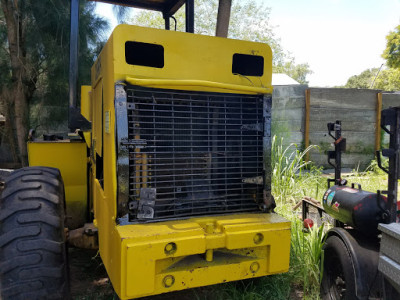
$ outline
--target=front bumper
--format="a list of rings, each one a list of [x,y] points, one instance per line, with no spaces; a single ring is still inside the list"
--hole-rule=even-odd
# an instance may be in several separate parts
[[[267,214],[255,213],[253,214],[240,214],[225,216],[203,217],[158,223],[117,226],[117,231],[121,242],[120,253],[121,271],[119,282],[113,282],[114,288],[121,299],[128,299],[196,287],[268,275],[288,271],[289,265],[290,243],[290,222],[276,214]]]

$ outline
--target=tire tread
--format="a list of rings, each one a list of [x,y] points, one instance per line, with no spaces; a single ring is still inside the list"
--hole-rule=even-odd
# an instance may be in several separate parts
[[[5,179],[5,187],[0,199],[0,269],[1,291],[0,299],[65,299],[69,294],[68,272],[64,231],[64,189],[60,172],[56,168],[40,167],[27,167],[15,171]]]

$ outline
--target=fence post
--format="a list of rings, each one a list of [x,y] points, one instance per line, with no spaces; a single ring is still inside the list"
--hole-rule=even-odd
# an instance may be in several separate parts
[[[376,120],[375,139],[375,151],[379,150],[380,149],[381,135],[381,120],[382,102],[382,92],[378,92],[377,94],[376,111]]]
[[[305,149],[309,147],[309,141],[310,121],[310,89],[306,89],[305,92],[305,118],[304,137],[304,141]],[[307,152],[306,155],[305,160],[308,161],[309,161],[309,152]]]

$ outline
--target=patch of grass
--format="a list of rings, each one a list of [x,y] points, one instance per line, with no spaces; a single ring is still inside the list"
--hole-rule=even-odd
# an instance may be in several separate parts
[[[321,268],[323,259],[323,252],[322,248],[324,243],[324,223],[319,227],[313,227],[307,233],[303,229],[303,224],[297,219],[292,219],[292,229],[291,252],[291,271],[293,274],[293,279],[292,284],[298,285],[302,287],[304,298],[317,299],[319,298],[319,288],[321,280],[321,276],[322,272]]]
[[[272,146],[272,191],[277,203],[277,212],[292,221],[291,236],[291,254],[290,269],[289,273],[281,276],[286,278],[290,282],[284,282],[291,287],[291,298],[300,297],[299,299],[319,299],[320,271],[321,263],[323,259],[323,253],[322,249],[325,229],[323,225],[318,228],[312,228],[307,234],[303,230],[303,225],[296,214],[292,213],[292,206],[304,196],[310,196],[320,200],[326,188],[326,178],[322,177],[322,169],[315,167],[312,163],[304,161],[306,154],[313,149],[319,148],[313,145],[308,147],[304,151],[300,151],[296,144],[291,144],[284,149],[282,138],[279,142],[274,136]],[[280,290],[282,295],[287,290],[287,286],[278,286],[274,289]]]
[[[314,166],[311,162],[307,162],[304,160],[307,153],[313,149],[317,149],[317,146],[313,145],[310,146],[303,151],[300,151],[296,144],[291,144],[285,148],[283,145],[283,139],[278,140],[274,135],[272,142],[271,154],[272,176],[272,193],[274,196],[278,206],[283,207],[294,203],[306,195],[314,197],[318,196],[319,191],[324,189],[325,182],[321,177],[321,169]]]

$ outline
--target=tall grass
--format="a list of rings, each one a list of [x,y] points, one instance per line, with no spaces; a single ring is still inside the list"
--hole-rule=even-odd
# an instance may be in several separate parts
[[[290,281],[292,289],[296,289],[303,299],[319,299],[320,274],[323,257],[322,247],[324,242],[324,227],[323,225],[318,228],[311,228],[307,234],[303,230],[303,225],[296,214],[292,212],[291,208],[293,204],[301,200],[303,196],[311,196],[319,199],[322,195],[326,187],[326,180],[321,176],[322,172],[322,168],[317,168],[312,163],[304,161],[306,156],[312,149],[317,149],[317,146],[313,145],[302,151],[295,144],[291,144],[285,148],[283,145],[283,139],[278,140],[275,135],[272,142],[272,153],[271,157],[272,171],[272,191],[277,203],[277,211],[284,216],[292,221],[291,236],[291,265],[289,273]]]
[[[309,146],[303,151],[300,150],[297,145],[293,143],[286,147],[283,146],[283,139],[278,139],[275,135],[272,140],[271,155],[272,179],[272,193],[274,196],[278,206],[282,206],[294,203],[301,199],[302,196],[306,195],[314,197],[318,197],[319,191],[324,189],[323,185],[325,185],[321,177],[321,168],[317,168],[310,162],[305,161],[306,155],[313,149],[317,149],[318,147],[314,145]]]
[[[319,227],[313,227],[307,232],[303,230],[303,224],[297,219],[292,219],[292,229],[291,252],[291,271],[293,276],[292,285],[300,287],[303,293],[303,298],[315,299],[319,298],[319,288],[321,281],[323,254],[322,248],[324,243],[324,223]]]

